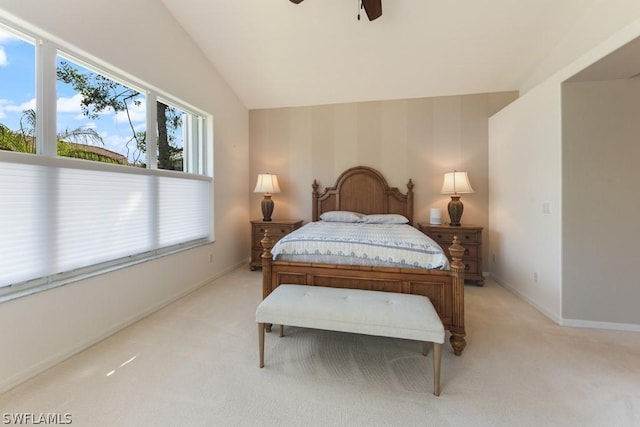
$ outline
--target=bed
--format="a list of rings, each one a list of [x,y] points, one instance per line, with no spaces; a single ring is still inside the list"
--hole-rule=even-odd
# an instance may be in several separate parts
[[[444,326],[450,333],[450,343],[456,355],[460,355],[466,346],[464,318],[464,266],[461,261],[464,250],[456,237],[449,248],[452,260],[448,265],[434,265],[429,269],[412,265],[402,266],[384,266],[340,264],[325,258],[320,263],[309,258],[303,261],[275,260],[272,251],[274,244],[267,229],[262,242],[263,299],[281,284],[294,284],[372,290],[423,295],[429,298],[441,319]],[[393,187],[389,187],[383,175],[371,167],[357,166],[344,171],[337,179],[335,185],[320,192],[318,181],[312,183],[312,220],[317,223],[324,214],[331,212],[353,212],[366,215],[391,214],[405,217],[409,225],[413,225],[413,183],[409,179],[406,194]]]

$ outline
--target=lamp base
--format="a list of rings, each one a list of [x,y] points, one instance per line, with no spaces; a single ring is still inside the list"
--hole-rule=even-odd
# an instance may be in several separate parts
[[[463,212],[463,204],[460,200],[460,196],[457,194],[453,194],[455,195],[451,195],[451,200],[448,204],[448,211],[450,218],[450,226],[461,226],[460,220]]]
[[[270,194],[265,194],[264,198],[261,203],[261,207],[263,215],[263,221],[272,221],[271,216],[273,212],[274,208],[274,203],[272,199]]]

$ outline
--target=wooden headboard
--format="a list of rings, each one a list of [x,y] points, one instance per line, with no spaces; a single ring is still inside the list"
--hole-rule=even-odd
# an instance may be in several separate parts
[[[323,212],[339,210],[356,212],[367,214],[393,213],[403,215],[409,219],[409,225],[413,224],[413,184],[410,178],[407,184],[407,194],[403,194],[395,187],[389,187],[386,180],[382,174],[373,168],[361,166],[348,169],[338,177],[335,186],[326,188],[320,195],[318,189],[319,185],[315,179],[312,186],[313,190],[312,221],[320,221],[320,216]]]

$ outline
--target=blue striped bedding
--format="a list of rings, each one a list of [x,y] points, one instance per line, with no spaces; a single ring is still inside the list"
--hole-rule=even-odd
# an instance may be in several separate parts
[[[449,269],[448,259],[439,245],[414,227],[404,224],[376,224],[332,222],[318,221],[307,224],[284,237],[275,244],[272,251],[275,260],[337,264],[358,265],[426,269]]]

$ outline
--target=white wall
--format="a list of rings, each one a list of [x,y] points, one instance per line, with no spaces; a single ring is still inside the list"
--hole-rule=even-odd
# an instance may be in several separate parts
[[[541,85],[494,116],[489,121],[489,184],[490,188],[489,241],[489,263],[492,274],[500,283],[511,289],[554,320],[558,321],[560,317],[560,282],[561,274],[560,251],[561,197],[560,143],[561,125],[560,118],[560,87],[552,83]],[[549,207],[547,215],[543,209],[546,203]]]
[[[583,28],[583,32],[572,32],[571,37],[584,37],[591,41],[590,30],[600,35],[600,42],[581,56],[565,60],[569,64],[529,91],[489,120],[490,254],[496,253],[496,261],[489,264],[491,271],[497,279],[554,320],[562,324],[572,324],[564,319],[563,305],[571,304],[562,299],[575,297],[564,293],[563,270],[581,268],[562,258],[563,243],[562,236],[564,223],[571,220],[570,216],[565,216],[561,204],[562,196],[562,143],[561,86],[563,81],[640,35],[640,12],[629,4],[629,8],[618,7],[603,13],[602,21],[591,21],[594,28]],[[634,13],[635,21],[611,34],[601,29],[610,30],[613,10],[618,22],[632,22],[632,17],[623,14]],[[628,324],[616,325],[615,321],[598,323],[602,318],[592,317],[588,326],[630,329]],[[549,201],[550,214],[543,214],[543,204]],[[599,214],[594,211],[585,211],[580,214],[592,217]],[[616,292],[616,281],[610,280],[611,292]],[[632,318],[621,314],[616,319]],[[532,276],[538,271],[537,283]],[[580,157],[569,159],[580,163]],[[592,258],[591,262],[602,262]]]
[[[0,304],[0,340],[3,350],[0,354],[0,392],[18,383],[104,337],[166,303],[198,287],[246,260],[249,254],[248,211],[249,188],[248,127],[248,112],[233,92],[158,0],[62,0],[52,1],[24,0],[3,0],[0,4],[2,16],[21,19],[26,24],[93,56],[214,116],[214,192],[215,243],[30,296]]]

